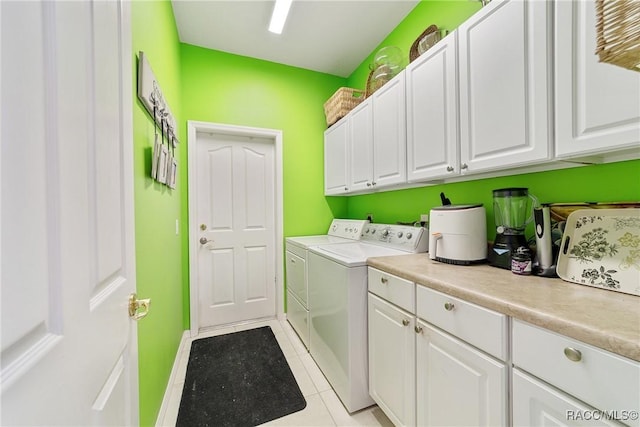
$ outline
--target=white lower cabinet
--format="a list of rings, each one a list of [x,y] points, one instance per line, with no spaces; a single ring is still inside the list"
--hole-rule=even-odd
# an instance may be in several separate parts
[[[591,425],[640,427],[640,363],[545,329],[414,283],[371,267],[368,276],[369,383],[371,396],[396,426],[574,426]]]
[[[508,369],[507,365],[446,333],[439,330],[418,319],[416,371],[417,425],[422,426],[503,426],[507,424]]]
[[[539,419],[544,420],[558,418],[554,425],[582,425],[589,421],[598,421],[598,425],[604,425],[607,417],[630,426],[640,426],[637,415],[640,410],[640,363],[589,345],[576,340],[514,319],[512,331],[514,378],[513,411],[515,425],[541,426]],[[516,389],[515,372],[525,372],[518,381],[520,384]]]
[[[513,426],[583,426],[588,425],[603,426],[620,425],[613,421],[609,421],[600,417],[598,412],[576,399],[563,392],[552,387],[516,368],[513,372],[512,386],[513,404]]]
[[[382,409],[396,426],[415,426],[415,340],[414,333],[415,319],[414,315],[403,310],[370,293],[368,299],[369,341],[369,389],[370,395]]]
[[[369,385],[372,398],[396,426],[462,426],[502,426],[508,424],[508,364],[481,350],[419,318],[427,300],[445,295],[373,268],[369,268],[368,281]],[[468,323],[495,329],[495,337],[503,338],[506,331],[506,317],[488,321],[487,315],[493,315],[480,307],[452,298],[439,307],[454,319],[450,324],[455,326],[462,336],[474,329],[462,326]],[[493,347],[492,340],[481,339],[479,346]],[[437,316],[433,321],[440,322],[446,327],[448,320]]]

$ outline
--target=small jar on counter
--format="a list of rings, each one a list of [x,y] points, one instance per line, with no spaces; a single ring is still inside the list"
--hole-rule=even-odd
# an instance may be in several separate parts
[[[512,252],[511,259],[511,270],[514,274],[525,275],[530,275],[532,272],[532,258],[530,249],[525,247],[519,247],[518,249]]]

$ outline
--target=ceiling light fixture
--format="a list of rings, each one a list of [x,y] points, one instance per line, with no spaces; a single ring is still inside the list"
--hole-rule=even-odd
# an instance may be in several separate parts
[[[286,20],[293,0],[276,0],[273,11],[269,27],[269,31],[276,34],[281,34]]]

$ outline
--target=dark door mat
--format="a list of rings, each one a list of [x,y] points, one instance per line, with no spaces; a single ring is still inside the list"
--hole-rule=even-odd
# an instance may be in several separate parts
[[[301,410],[306,407],[306,402],[270,327],[266,326],[260,328],[232,333],[193,341],[189,358],[183,392],[176,424],[178,427],[211,426],[255,426]]]

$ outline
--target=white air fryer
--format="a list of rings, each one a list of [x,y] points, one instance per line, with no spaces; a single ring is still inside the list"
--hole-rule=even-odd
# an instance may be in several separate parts
[[[487,257],[486,211],[482,203],[473,205],[446,205],[431,209],[429,227],[430,236],[429,243],[429,258],[445,263],[465,265],[484,262]]]

